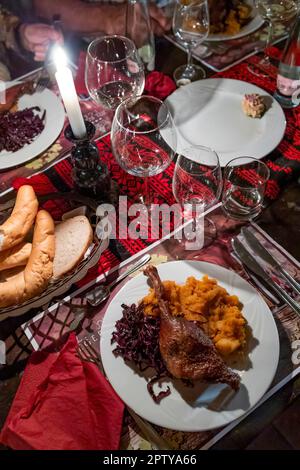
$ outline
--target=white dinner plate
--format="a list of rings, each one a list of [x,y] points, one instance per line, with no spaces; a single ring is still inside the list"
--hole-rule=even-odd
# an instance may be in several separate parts
[[[251,5],[253,9],[252,14],[252,19],[235,34],[231,35],[221,34],[210,34],[207,39],[206,41],[220,41],[238,39],[250,34],[254,32],[261,27],[264,23],[264,21],[258,13],[256,12],[253,0],[248,0],[247,3]]]
[[[64,124],[65,114],[64,108],[59,98],[50,89],[46,89],[41,92],[30,95],[26,94],[21,96],[18,102],[18,109],[22,110],[26,108],[37,106],[41,108],[41,116],[46,110],[45,121],[45,126],[43,130],[31,143],[26,145],[22,148],[15,152],[8,152],[4,150],[0,152],[0,170],[8,169],[25,163],[29,161],[43,152],[56,140],[62,130]]]
[[[178,89],[165,100],[171,111],[177,133],[177,153],[181,152],[190,145],[202,145],[213,149],[219,154],[221,166],[225,166],[231,159],[243,156],[250,156],[260,159],[274,150],[283,138],[286,126],[286,120],[282,108],[272,96],[260,88],[247,82],[237,80],[212,78],[198,81],[182,87]],[[244,94],[258,93],[264,97],[268,108],[262,118],[254,119],[245,115],[241,106]],[[161,132],[168,143],[168,134]]]
[[[114,298],[110,304],[104,318],[101,331],[101,353],[105,371],[112,386],[124,402],[142,417],[157,425],[176,430],[187,431],[203,431],[223,426],[244,414],[257,403],[270,386],[277,367],[279,355],[279,342],[277,329],[271,312],[266,303],[251,285],[234,272],[213,264],[195,261],[175,261],[162,264],[157,268],[162,280],[174,280],[178,283],[184,283],[188,276],[194,276],[199,279],[205,274],[217,279],[220,285],[224,287],[230,293],[238,296],[244,305],[243,312],[252,331],[249,347],[248,364],[243,366],[238,372],[241,377],[241,385],[239,391],[235,393],[220,411],[213,411],[212,406],[220,395],[228,393],[231,389],[222,384],[198,384],[193,388],[187,387],[180,381],[168,382],[171,388],[171,395],[161,400],[160,405],[154,402],[147,390],[145,377],[135,369],[126,364],[121,357],[115,357],[113,353],[116,344],[111,345],[111,338],[116,323],[122,316],[121,303],[129,305],[138,302],[149,290],[146,277],[142,274],[128,281]]]

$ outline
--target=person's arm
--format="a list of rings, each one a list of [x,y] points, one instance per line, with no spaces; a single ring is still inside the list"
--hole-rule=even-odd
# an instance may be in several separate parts
[[[33,2],[36,14],[40,17],[51,21],[54,15],[59,15],[63,25],[67,30],[82,33],[92,33],[102,31],[109,33],[116,31],[120,28],[120,33],[123,33],[124,16],[125,12],[124,5],[98,4],[92,4],[85,3],[80,0],[34,0]],[[113,29],[115,31],[109,31]]]
[[[18,49],[18,44],[16,40],[16,29],[20,26],[20,22],[19,18],[9,12],[0,5],[0,40],[4,45],[8,49],[14,49],[14,50]]]
[[[65,28],[70,31],[78,32],[84,34],[100,32],[101,31],[107,34],[125,34],[126,3],[118,4],[112,4],[102,3],[90,4],[77,0],[33,0],[35,11],[37,15],[51,21],[54,15],[59,15]],[[158,7],[154,4],[150,4],[149,10],[154,32],[157,34],[163,34],[170,26],[169,21]]]

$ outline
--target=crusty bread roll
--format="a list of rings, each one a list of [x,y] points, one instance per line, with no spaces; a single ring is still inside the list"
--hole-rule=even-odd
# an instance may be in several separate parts
[[[0,227],[0,251],[6,250],[22,242],[32,226],[38,210],[38,201],[32,187],[28,185],[24,185],[19,188],[14,208],[10,216]]]
[[[54,231],[54,223],[52,218],[48,212],[40,210],[37,215],[34,230],[32,246],[32,250],[29,259],[25,268],[18,272],[19,267],[9,272],[4,271],[0,279],[0,308],[8,307],[15,304],[18,305],[29,299],[34,297],[42,292],[48,285],[53,273],[53,263],[55,246]],[[4,272],[6,277],[3,279]]]
[[[55,228],[55,254],[53,268],[53,278],[56,279],[62,276],[73,269],[74,269],[84,256],[93,239],[93,231],[88,219],[84,216],[80,215],[81,216],[76,216],[59,223]]]
[[[18,245],[14,246],[14,247],[4,251],[0,252],[0,271],[26,265],[30,255],[32,247],[31,243],[22,242]]]

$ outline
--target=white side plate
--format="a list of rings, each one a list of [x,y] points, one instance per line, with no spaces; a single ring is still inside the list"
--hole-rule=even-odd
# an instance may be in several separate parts
[[[46,89],[41,92],[30,95],[25,95],[21,96],[18,102],[18,109],[22,110],[26,108],[37,106],[41,108],[41,114],[46,110],[45,122],[45,126],[43,130],[31,143],[26,145],[16,152],[8,152],[4,150],[0,152],[0,171],[14,167],[23,164],[44,152],[58,137],[63,128],[65,117],[65,112],[61,101],[51,90]]]

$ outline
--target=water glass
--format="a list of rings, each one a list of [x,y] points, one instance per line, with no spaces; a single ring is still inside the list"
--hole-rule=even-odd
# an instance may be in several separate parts
[[[217,153],[212,149],[199,145],[195,145],[184,149],[177,159],[173,177],[173,194],[178,203],[180,203],[184,210],[185,219],[192,221],[185,227],[182,241],[185,245],[185,249],[199,249],[211,243],[216,235],[216,227],[213,221],[202,216],[208,209],[217,203],[221,195],[222,189],[222,176],[220,164]],[[196,241],[192,244],[186,242],[196,235]],[[199,233],[202,232],[202,239]]]
[[[254,4],[256,9],[259,14],[268,24],[268,31],[266,43],[264,49],[264,54],[257,67],[251,64],[248,65],[248,70],[255,75],[261,77],[268,76],[272,70],[272,66],[268,52],[272,42],[274,26],[276,22],[283,23],[287,28],[287,23],[291,22],[296,17],[299,7],[298,0],[254,0]]]
[[[232,160],[225,166],[224,173],[223,195],[222,197],[223,209],[227,216],[242,221],[252,220],[261,212],[266,185],[269,178],[269,168],[261,161],[251,157],[240,157]]]

